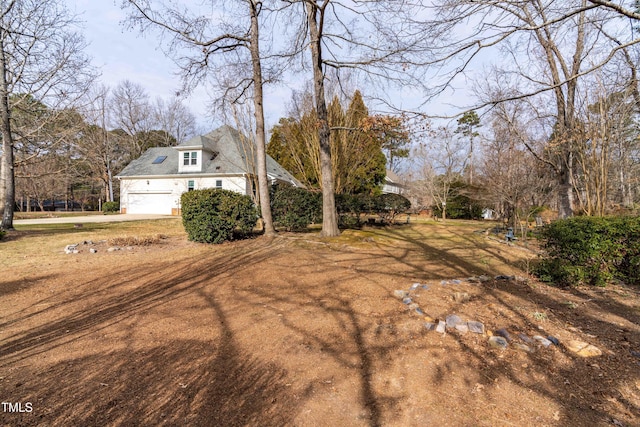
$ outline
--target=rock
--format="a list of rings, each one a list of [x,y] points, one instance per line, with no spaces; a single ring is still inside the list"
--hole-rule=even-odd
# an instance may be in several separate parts
[[[430,322],[425,322],[424,324],[425,328],[429,331],[434,330],[436,326],[434,323]]]
[[[410,288],[410,290],[414,290],[421,286],[420,283],[413,283]]]
[[[463,323],[462,319],[458,316],[454,314],[446,316],[446,326],[450,328],[454,328],[457,325]]]
[[[416,303],[412,303],[408,305],[409,310],[415,310],[419,308],[419,305]]]
[[[498,336],[491,336],[488,341],[489,345],[493,348],[502,349],[506,349],[508,345],[508,343],[505,338]]]
[[[559,345],[559,340],[556,338],[552,336],[548,336],[547,339],[553,344],[557,346]]]
[[[402,299],[402,302],[407,305],[411,304],[412,302],[412,298],[408,297],[406,297]]]
[[[478,280],[482,283],[490,281],[491,279],[490,277],[485,275],[480,275],[482,276],[478,276]]]
[[[502,328],[495,331],[494,332],[494,333],[496,336],[500,336],[506,339],[508,342],[511,341],[511,337],[509,333],[506,329]]]
[[[451,283],[455,284],[459,284],[463,283],[459,280],[456,279],[451,281],[453,282]]]
[[[474,277],[470,277],[466,279],[467,282],[472,283],[478,283],[481,281],[478,278]]]
[[[87,241],[83,241],[82,244],[85,245],[93,245],[93,242],[89,240]]]
[[[602,355],[602,351],[595,346],[581,341],[575,340],[570,340],[565,344],[568,349],[574,353],[582,357],[594,357]]]
[[[468,321],[467,324],[469,331],[479,334],[484,334],[485,331],[484,324],[480,322],[476,321]]]
[[[112,252],[121,250],[121,248],[119,247],[111,247],[107,249],[108,252]]]
[[[76,254],[80,252],[77,250],[78,244],[69,244],[71,245],[67,245],[64,250],[66,254]]]
[[[455,292],[453,298],[455,302],[464,303],[469,301],[470,299],[470,297],[468,293],[462,292]]]
[[[446,330],[446,324],[444,321],[440,320],[439,321],[435,329],[435,331],[439,333],[444,334]]]
[[[533,351],[532,348],[524,344],[520,343],[514,343],[513,346],[518,349],[526,352],[530,353]]]
[[[497,276],[495,276],[495,280],[506,280],[508,281],[515,280],[515,276],[499,275]]]
[[[394,296],[400,299],[403,299],[409,295],[409,292],[404,290],[394,290],[393,295],[394,293]]]
[[[425,313],[418,307],[415,308],[415,313],[419,315],[424,316]]]
[[[636,351],[630,350],[630,354],[635,357],[640,358],[640,352],[638,351]]]
[[[533,339],[537,341],[542,345],[545,347],[549,347],[552,343],[552,342],[545,338],[539,335],[535,335],[534,337],[533,335]]]
[[[90,248],[90,253],[97,253],[98,251],[98,250],[94,248]]]
[[[463,333],[465,333],[469,331],[468,325],[465,323],[461,323],[456,325],[455,324],[455,329],[460,332]]]
[[[522,334],[518,334],[518,337],[524,342],[530,345],[534,344],[535,342],[536,341],[526,335],[521,333]]]
[[[439,283],[442,285],[447,285],[449,282],[445,280],[443,280]]]

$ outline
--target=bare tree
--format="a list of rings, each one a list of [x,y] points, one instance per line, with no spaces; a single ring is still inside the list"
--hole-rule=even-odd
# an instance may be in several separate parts
[[[128,80],[123,80],[113,90],[111,94],[109,107],[112,112],[112,125],[116,128],[123,130],[128,136],[130,147],[131,159],[138,158],[148,147],[145,138],[153,128],[153,114],[151,105],[149,101],[149,96],[145,88],[141,85]]]
[[[419,145],[414,150],[412,157],[415,164],[411,191],[414,197],[425,200],[431,200],[440,210],[442,220],[446,219],[447,213],[447,200],[453,196],[453,184],[462,180],[467,155],[465,142],[454,136],[454,132],[449,127],[441,127],[429,133]]]
[[[413,25],[414,20],[409,18],[416,10],[410,1],[393,2],[387,1],[357,1],[348,3],[332,0],[299,0],[291,2],[303,5],[306,18],[298,37],[301,46],[308,44],[311,68],[313,72],[314,96],[320,152],[321,176],[323,199],[323,219],[322,236],[335,236],[339,234],[334,195],[334,185],[331,174],[331,130],[328,123],[325,80],[330,76],[339,82],[343,69],[372,85],[388,86],[394,83],[420,85],[420,79],[415,78],[421,69],[411,67],[415,62],[414,55],[422,52],[422,36]]]
[[[266,169],[266,143],[263,102],[263,73],[260,42],[260,18],[264,11],[264,2],[259,0],[246,0],[237,8],[227,3],[227,9],[237,14],[233,19],[214,20],[193,14],[185,8],[172,7],[158,2],[153,6],[150,0],[128,0],[123,4],[132,7],[131,21],[143,30],[153,27],[169,37],[168,52],[180,67],[186,90],[208,78],[218,79],[218,83],[222,83],[222,93],[218,99],[227,102],[235,103],[244,100],[250,87],[253,89],[253,98],[256,138],[258,188],[265,235],[274,235],[270,203],[269,186]],[[224,9],[224,1],[210,0],[210,6]],[[192,52],[192,56],[181,56],[180,51],[185,48]],[[250,72],[245,71],[249,65]]]
[[[167,140],[164,145],[179,144],[196,135],[197,131],[196,119],[192,112],[177,98],[173,98],[169,102],[165,102],[162,98],[158,98],[152,106],[154,119],[157,129],[164,130],[167,136],[173,138],[174,141]]]
[[[572,215],[574,207],[574,186],[572,180],[575,164],[575,148],[580,137],[577,98],[579,83],[596,70],[606,67],[616,58],[628,52],[628,48],[638,43],[631,32],[620,26],[620,14],[609,2],[580,0],[571,2],[560,2],[549,0],[537,0],[529,2],[504,1],[454,1],[444,0],[436,5],[437,16],[427,27],[431,30],[429,37],[434,44],[431,63],[441,65],[450,70],[438,89],[451,84],[453,80],[467,69],[483,50],[499,47],[511,65],[510,72],[519,76],[518,90],[503,98],[488,100],[480,106],[489,106],[515,99],[521,99],[548,93],[552,96],[554,121],[548,132],[550,136],[548,164],[552,166],[556,174],[559,215],[565,217]],[[450,36],[464,26],[465,37],[452,40]],[[629,79],[636,70],[630,69]]]
[[[0,129],[3,140],[3,157],[0,187],[2,191],[4,209],[1,228],[12,229],[15,198],[14,145],[11,110],[17,108],[26,100],[35,98],[57,111],[62,109],[63,103],[74,99],[80,93],[85,91],[88,83],[92,78],[87,57],[83,55],[84,41],[80,36],[72,31],[72,26],[76,23],[75,18],[66,8],[64,2],[59,0],[14,0],[3,2],[0,8]]]

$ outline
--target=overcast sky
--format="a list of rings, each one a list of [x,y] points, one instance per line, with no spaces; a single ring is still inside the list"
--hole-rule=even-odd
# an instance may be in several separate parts
[[[139,32],[126,29],[122,24],[126,12],[120,9],[121,0],[66,0],[71,11],[77,13],[83,22],[82,31],[88,44],[87,52],[93,59],[93,64],[100,70],[102,83],[111,87],[126,79],[143,86],[148,92],[151,98],[161,97],[167,99],[174,97],[180,86],[179,78],[175,74],[177,69],[173,62],[160,50],[158,39],[152,34],[142,36]],[[290,99],[291,86],[267,86],[265,93],[265,112],[268,129],[277,123],[278,119],[286,114],[286,106]],[[210,118],[207,111],[208,96],[204,90],[196,90],[184,102],[196,116],[203,131],[209,131],[222,123]],[[410,87],[401,92],[395,92],[397,100],[417,100],[415,92]],[[442,109],[450,109],[445,106],[455,98],[461,101],[461,94],[452,92],[450,96],[445,96],[440,105]],[[293,82],[292,87],[299,89],[302,84]],[[430,107],[430,112],[434,114],[434,109]]]
[[[125,16],[119,5],[119,0],[67,0],[70,9],[79,15],[83,23],[82,31],[89,45],[86,51],[93,59],[93,63],[101,73],[101,83],[114,88],[120,81],[128,80],[141,85],[147,90],[151,98],[161,97],[167,99],[174,97],[179,88],[179,79],[175,76],[176,68],[172,61],[166,57],[159,48],[158,40],[150,36],[142,36],[137,32],[127,30],[121,23]],[[205,131],[214,126],[206,116],[207,95],[201,91],[196,91],[184,102],[198,118]]]

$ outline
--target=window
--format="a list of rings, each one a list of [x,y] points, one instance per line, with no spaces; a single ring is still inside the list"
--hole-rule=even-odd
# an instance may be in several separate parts
[[[221,189],[222,187],[222,180],[216,180],[216,188]]]
[[[198,164],[198,154],[197,150],[192,152],[184,152],[183,155],[183,164],[184,166],[188,166],[190,165],[194,166]]]
[[[151,163],[154,164],[159,164],[163,163],[167,156],[159,156]]]
[[[189,180],[188,183],[188,191],[193,191],[195,188],[195,184],[194,180]]]

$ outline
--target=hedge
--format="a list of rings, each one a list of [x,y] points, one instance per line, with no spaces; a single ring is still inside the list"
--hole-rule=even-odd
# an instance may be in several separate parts
[[[250,197],[232,191],[219,189],[203,189],[183,193],[181,198],[182,218],[183,224],[190,240],[198,242],[218,244],[233,238],[235,230],[245,235],[252,231],[257,222],[258,212]]]
[[[537,267],[536,272],[541,279],[562,286],[567,286],[583,284],[599,286],[603,286],[615,279],[631,284],[640,285],[640,217],[608,217],[604,218],[586,217],[576,217],[551,223],[543,228],[540,235],[546,254]]]
[[[273,190],[271,199],[272,203],[272,212],[274,223],[277,227],[282,227],[288,230],[304,230],[311,224],[320,222],[322,218],[322,197],[320,193],[300,188],[276,186]],[[405,213],[410,207],[410,202],[405,197],[395,194],[385,194],[373,196],[365,194],[352,195],[339,193],[336,197],[336,209],[338,214],[339,226],[343,228],[351,228],[361,226],[363,215],[378,215],[385,223],[391,223],[399,213]]]
[[[275,225],[284,228],[289,231],[306,229],[309,225],[320,221],[322,217],[322,201],[321,194],[317,192],[312,192],[305,189],[289,186],[274,186],[271,198],[272,217]]]

